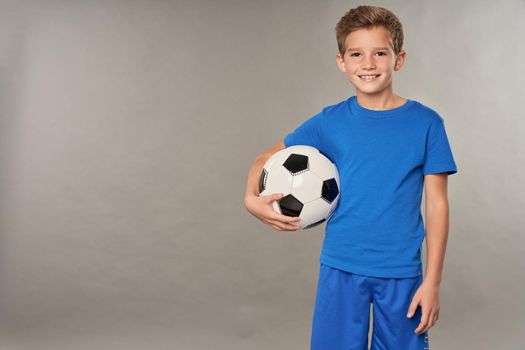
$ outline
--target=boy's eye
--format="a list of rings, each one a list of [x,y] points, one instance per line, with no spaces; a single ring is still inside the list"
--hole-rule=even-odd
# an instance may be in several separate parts
[[[380,55],[380,56],[384,56],[387,55],[386,52],[382,51],[380,51],[376,53]],[[350,56],[354,57],[358,57],[356,56],[361,54],[356,52],[355,53],[351,53]]]

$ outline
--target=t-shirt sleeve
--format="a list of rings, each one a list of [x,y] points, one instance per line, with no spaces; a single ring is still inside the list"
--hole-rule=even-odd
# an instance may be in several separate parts
[[[320,150],[322,149],[322,141],[321,126],[323,111],[313,116],[306,120],[294,130],[286,135],[284,138],[284,142],[286,147],[297,145],[305,145],[314,147]]]
[[[427,135],[425,155],[425,161],[423,167],[423,175],[434,174],[446,172],[450,175],[457,173],[457,168],[451,149],[446,132],[443,118],[439,116],[431,124]]]

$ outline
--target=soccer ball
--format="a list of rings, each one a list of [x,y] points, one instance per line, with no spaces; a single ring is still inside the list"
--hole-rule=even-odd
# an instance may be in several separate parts
[[[299,145],[287,147],[273,154],[264,164],[259,181],[259,195],[270,195],[276,193],[282,193],[283,197],[271,204],[276,212],[289,216],[299,216],[300,220],[298,224],[302,229],[307,229],[318,225],[329,219],[338,204],[340,183],[338,171],[335,165],[317,149],[310,146]]]

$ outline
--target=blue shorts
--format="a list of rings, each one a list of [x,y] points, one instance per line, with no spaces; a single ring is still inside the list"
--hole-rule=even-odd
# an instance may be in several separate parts
[[[371,350],[420,350],[429,349],[428,336],[428,331],[419,335],[414,332],[421,320],[421,309],[418,305],[416,312],[411,318],[407,318],[408,308],[417,289],[422,282],[422,276],[407,278],[382,278],[365,276],[346,272],[321,263],[312,325],[311,350],[368,350],[368,341],[370,310],[371,303],[373,307],[373,324],[371,344]]]

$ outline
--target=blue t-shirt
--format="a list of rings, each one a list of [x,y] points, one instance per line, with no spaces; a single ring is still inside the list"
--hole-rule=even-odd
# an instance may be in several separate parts
[[[356,95],[337,104],[325,107],[322,111],[308,119],[283,139],[286,147],[294,145],[307,145],[315,147],[335,163],[340,175],[340,197],[338,206],[327,223],[320,259],[321,263],[352,273],[375,277],[402,278],[422,275],[421,248],[425,233],[421,212],[422,193],[425,175],[446,172],[453,175],[457,169],[445,130],[444,121],[435,111],[414,100],[408,99],[404,105],[390,110],[376,111],[365,108],[358,104]]]

